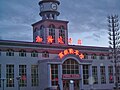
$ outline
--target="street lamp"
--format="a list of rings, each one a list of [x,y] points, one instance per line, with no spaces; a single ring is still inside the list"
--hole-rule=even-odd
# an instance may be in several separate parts
[[[117,55],[119,55],[120,41],[120,35],[119,28],[118,15],[110,15],[112,16],[108,16],[108,24],[109,22],[108,27],[108,29],[109,33],[108,31],[109,36],[108,39],[109,37],[110,51],[110,55],[112,56],[115,69],[115,88],[118,89],[118,70],[117,66],[119,65],[117,65],[119,61],[118,62],[119,58],[118,60],[119,56]]]
[[[18,90],[20,90],[20,88],[19,84],[21,76],[20,76],[16,77],[16,78],[18,82]]]
[[[1,78],[0,80],[2,81],[3,86],[3,90],[4,90],[4,82],[6,79],[5,78]]]

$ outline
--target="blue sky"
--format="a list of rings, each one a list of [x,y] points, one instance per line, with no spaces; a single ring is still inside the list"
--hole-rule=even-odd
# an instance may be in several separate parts
[[[73,38],[73,44],[77,44],[77,40],[80,39],[81,39],[83,43],[82,45],[89,46],[108,46],[108,38],[107,24],[108,24],[107,20],[107,16],[113,14],[118,14],[120,18],[120,1],[118,0],[59,0],[61,4],[60,5],[59,7],[60,15],[58,19],[62,20],[66,20],[69,21],[68,27],[69,37]],[[39,15],[39,6],[38,4],[39,0],[0,0],[0,39],[5,40],[11,40],[24,41],[28,41],[32,42],[32,36],[33,38],[32,32],[32,28],[31,24],[32,24],[42,19],[41,18]]]

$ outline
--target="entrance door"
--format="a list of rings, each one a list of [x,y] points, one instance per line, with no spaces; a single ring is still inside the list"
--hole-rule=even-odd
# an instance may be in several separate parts
[[[63,90],[70,90],[70,80],[63,80]],[[74,90],[80,90],[79,84],[79,80],[73,80],[74,82]]]

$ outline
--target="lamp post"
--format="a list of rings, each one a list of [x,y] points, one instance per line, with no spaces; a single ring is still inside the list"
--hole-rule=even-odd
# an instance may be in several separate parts
[[[20,88],[19,84],[21,76],[20,76],[16,77],[16,78],[18,82],[18,90],[20,90]]]
[[[4,82],[6,79],[5,78],[1,78],[0,80],[2,81],[3,86],[3,90],[4,90]]]
[[[109,37],[110,51],[110,55],[112,56],[115,69],[115,86],[116,90],[118,90],[118,70],[117,66],[118,60],[118,55],[120,54],[118,54],[120,46],[119,43],[120,45],[120,35],[119,28],[118,15],[110,15],[112,16],[108,16],[108,24],[109,22],[108,27],[108,29],[109,33],[108,31],[109,36],[108,39]]]

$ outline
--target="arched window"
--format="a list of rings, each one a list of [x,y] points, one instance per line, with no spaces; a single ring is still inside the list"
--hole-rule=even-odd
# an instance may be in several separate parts
[[[49,52],[48,51],[44,51],[42,54],[42,57],[48,58],[49,56]]]
[[[12,49],[8,49],[6,53],[6,56],[14,56],[14,51]]]
[[[55,43],[55,27],[52,23],[49,27],[49,36],[52,36],[53,40],[53,43]]]
[[[96,59],[97,58],[96,54],[92,54],[91,57],[91,59]]]
[[[24,50],[20,50],[19,52],[19,56],[24,57],[26,56],[26,51]]]
[[[38,52],[36,51],[32,51],[31,53],[31,57],[38,57]]]
[[[105,56],[104,54],[100,54],[99,58],[102,60],[106,57]]]
[[[79,66],[78,62],[73,59],[69,58],[71,59],[66,60],[63,64],[62,66],[63,74],[79,74]]]
[[[61,36],[64,43],[65,43],[65,30],[64,26],[60,26],[59,31],[59,38]]]
[[[40,27],[40,36],[43,40],[44,38],[44,26],[42,24]]]
[[[84,59],[88,59],[88,54],[87,53],[83,53],[84,57]]]

